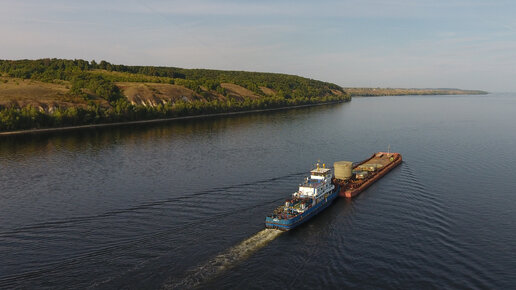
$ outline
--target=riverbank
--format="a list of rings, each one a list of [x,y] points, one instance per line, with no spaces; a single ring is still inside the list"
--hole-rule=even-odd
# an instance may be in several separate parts
[[[252,110],[241,111],[220,113],[187,116],[155,119],[134,121],[120,122],[85,125],[60,127],[35,129],[2,132],[0,132],[0,137],[5,136],[25,135],[51,133],[56,132],[69,131],[98,128],[109,127],[124,126],[156,123],[171,122],[181,120],[209,118],[221,116],[226,116],[244,114],[291,109],[298,108],[334,104],[341,103],[345,101],[336,101],[334,102],[329,102],[313,104],[280,107],[276,108]]]

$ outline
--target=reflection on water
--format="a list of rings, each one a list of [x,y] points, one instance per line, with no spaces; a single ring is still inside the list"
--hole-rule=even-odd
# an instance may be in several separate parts
[[[166,140],[170,138],[183,138],[201,134],[219,134],[227,130],[248,130],[249,126],[271,122],[271,117],[280,115],[287,120],[297,118],[297,114],[310,114],[330,109],[330,105],[319,106],[293,109],[281,111],[276,111],[236,115],[172,121],[160,123],[154,123],[113,127],[87,128],[75,131],[25,135],[2,136],[0,144],[0,157],[9,158],[15,156],[20,157],[32,155],[53,154],[57,149],[71,151],[91,150],[95,151],[118,144],[138,144]]]

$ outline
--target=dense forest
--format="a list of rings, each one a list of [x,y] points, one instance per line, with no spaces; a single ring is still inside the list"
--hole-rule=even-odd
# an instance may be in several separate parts
[[[283,74],[199,69],[186,69],[170,67],[136,66],[116,65],[103,61],[98,62],[82,60],[42,59],[38,60],[0,60],[0,89],[5,86],[4,103],[0,93],[0,131],[6,131],[103,123],[151,119],[282,107],[317,103],[349,101],[351,97],[341,87],[333,84],[292,75]],[[142,83],[154,91],[153,83],[167,85],[170,89],[185,88],[193,96],[189,99],[184,96],[151,104],[131,102],[121,89],[122,84]],[[61,103],[51,100],[46,102],[40,101],[33,87],[47,83],[65,91],[54,98]],[[27,79],[32,89],[27,91],[35,101],[24,105],[18,99],[12,97],[13,89],[7,89],[9,84],[16,84],[16,93],[21,91]],[[236,94],[228,89],[230,83],[250,93],[242,95]]]

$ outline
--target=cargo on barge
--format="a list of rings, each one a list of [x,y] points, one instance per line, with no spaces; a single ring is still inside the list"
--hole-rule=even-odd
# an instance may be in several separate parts
[[[383,152],[379,152],[373,154],[370,158],[363,161],[354,166],[353,166],[352,162],[344,161],[334,162],[335,172],[335,176],[332,180],[333,184],[340,187],[339,195],[343,197],[350,198],[356,196],[401,163],[402,163],[402,157],[400,153]]]

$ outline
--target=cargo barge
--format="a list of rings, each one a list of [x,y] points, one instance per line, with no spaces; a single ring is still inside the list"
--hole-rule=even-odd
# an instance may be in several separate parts
[[[265,220],[265,227],[287,231],[292,229],[307,221],[321,211],[328,207],[338,195],[340,186],[332,184],[333,171],[329,168],[325,168],[325,164],[321,169],[318,162],[315,169],[311,170],[309,175],[299,187],[298,191],[292,194],[292,198],[286,200],[284,204],[276,208],[273,213],[267,216]]]
[[[400,153],[383,152],[379,152],[373,154],[370,158],[363,161],[354,166],[352,162],[344,161],[334,162],[335,172],[335,176],[332,180],[333,184],[340,187],[339,195],[343,197],[350,198],[356,196],[401,163],[402,161],[402,157]]]
[[[310,177],[306,177],[304,183],[300,184],[298,191],[292,194],[291,198],[286,200],[284,204],[276,208],[271,215],[266,216],[265,223],[265,227],[286,231],[290,230],[307,221],[321,211],[328,207],[338,195],[349,198],[357,195],[402,162],[402,157],[400,153],[379,152],[374,154],[369,158],[355,165],[351,162],[347,161],[339,161],[334,163],[335,176],[331,168],[326,168],[323,163],[322,169],[317,162],[316,168],[310,171]]]

